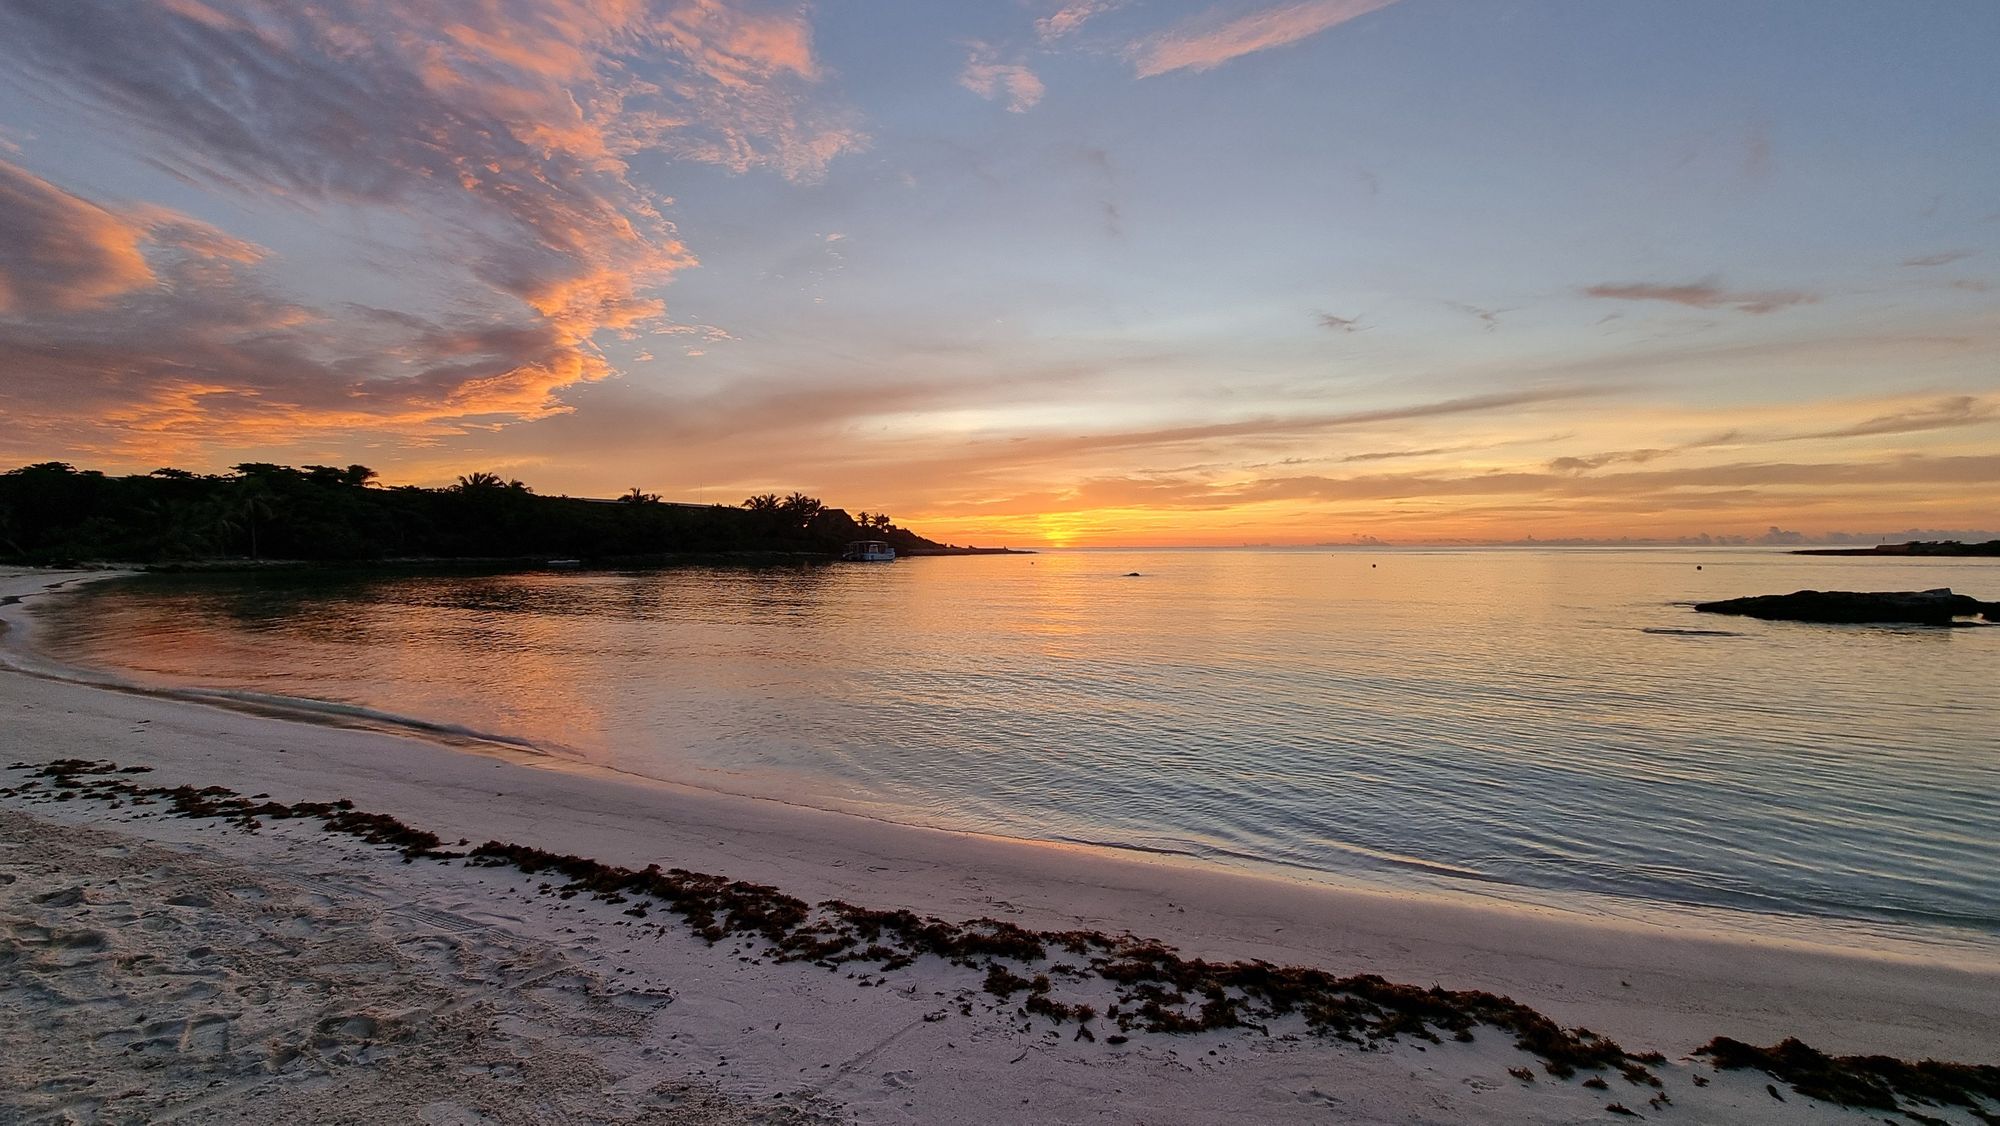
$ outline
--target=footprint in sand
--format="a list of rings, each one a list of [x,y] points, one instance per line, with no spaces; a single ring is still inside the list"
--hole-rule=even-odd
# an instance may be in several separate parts
[[[32,897],[34,902],[45,907],[57,908],[74,906],[84,901],[84,890],[80,887],[67,887]]]
[[[1332,1107],[1341,1105],[1342,1100],[1315,1087],[1298,1093],[1294,1096],[1296,1101],[1302,1104]]]

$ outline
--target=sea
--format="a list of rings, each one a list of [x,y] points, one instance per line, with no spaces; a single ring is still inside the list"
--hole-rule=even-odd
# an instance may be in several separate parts
[[[1952,589],[2000,600],[2000,560],[1807,557],[1770,549],[1322,549],[1101,551],[905,559],[889,564],[694,565],[642,570],[271,572],[137,577],[43,602],[36,634],[50,656],[141,685],[473,740],[704,788],[924,826],[1158,854],[1300,880],[1497,899],[1876,949],[1987,960],[2000,956],[2000,627],[1825,626],[1699,614],[1693,601],[1804,589]]]

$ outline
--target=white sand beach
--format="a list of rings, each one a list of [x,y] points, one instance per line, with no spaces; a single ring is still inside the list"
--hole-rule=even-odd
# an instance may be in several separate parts
[[[454,841],[505,841],[637,869],[655,863],[770,885],[792,895],[961,920],[992,916],[1031,929],[1131,932],[1207,960],[1253,959],[1510,996],[1556,1019],[1665,1056],[1655,1089],[1607,1072],[1603,1089],[1551,1076],[1494,1029],[1467,1043],[1401,1039],[1364,1050],[1285,1026],[1122,1037],[1100,1018],[1093,1039],[982,989],[982,974],[931,956],[895,969],[775,961],[752,939],[705,943],[673,916],[543,889],[561,878],[400,855],[303,820],[267,821],[255,831],[87,798],[51,802],[47,787],[0,797],[0,1121],[78,1121],[1123,1123],[1288,1122],[1585,1122],[1634,1114],[1672,1122],[1869,1122],[1883,1115],[1815,1102],[1755,1071],[1720,1071],[1689,1053],[1715,1035],[1767,1046],[1792,1035],[1826,1051],[1992,1063],[2000,1052],[2000,966],[1907,952],[1878,955],[1637,920],[1305,884],[1129,854],[948,833],[680,787],[506,752],[264,715],[74,681],[25,654],[24,605],[0,607],[10,631],[0,673],[0,766],[85,758],[150,769],[145,786],[214,785],[284,803],[343,799]],[[77,575],[22,571],[0,576],[0,596],[36,597]],[[1923,1107],[1946,1122],[1976,1122],[1965,1108]],[[1065,978],[1057,992],[1079,1003],[1099,996]],[[31,770],[8,769],[0,787],[19,787]]]

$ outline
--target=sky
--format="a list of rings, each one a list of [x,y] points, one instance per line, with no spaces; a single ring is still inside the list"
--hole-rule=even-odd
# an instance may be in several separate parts
[[[1992,76],[2000,7],[1989,0],[1222,0],[821,0],[13,0],[0,6],[0,465],[59,459],[119,473],[267,462],[374,466],[387,482],[439,485],[476,470],[524,479],[541,492],[734,503],[755,492],[801,490],[953,542],[1031,546],[1643,538],[2000,528],[2000,81]]]

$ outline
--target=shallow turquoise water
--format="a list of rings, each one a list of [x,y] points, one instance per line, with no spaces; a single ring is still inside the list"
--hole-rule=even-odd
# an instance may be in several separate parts
[[[156,578],[98,588],[44,610],[55,655],[160,685],[196,685],[341,702],[527,740],[557,753],[659,778],[953,828],[1159,850],[1400,884],[1607,894],[1627,899],[2000,936],[2000,629],[1825,627],[1695,615],[1685,601],[1797,589],[1955,589],[2000,599],[1998,563],[1809,558],[1755,550],[1487,550],[1420,552],[1182,551],[903,560],[893,564],[481,575]]]

